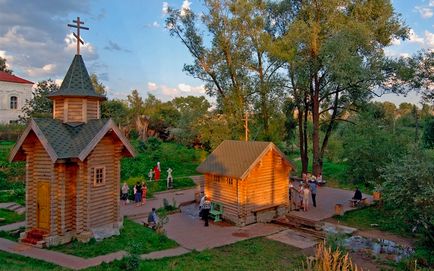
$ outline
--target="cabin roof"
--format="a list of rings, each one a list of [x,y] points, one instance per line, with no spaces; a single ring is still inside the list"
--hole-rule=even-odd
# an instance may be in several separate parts
[[[83,161],[107,132],[111,130],[115,133],[125,146],[130,156],[135,156],[133,148],[111,119],[96,119],[90,120],[86,123],[62,123],[62,121],[55,119],[32,119],[24,132],[11,152],[10,159],[12,161],[18,152],[20,148],[30,131],[32,130],[36,135],[48,153],[53,162],[59,159],[77,158]]]
[[[58,91],[52,93],[48,95],[49,98],[56,97],[66,96],[73,97],[94,97],[103,100],[107,98],[103,95],[96,93],[82,57],[76,54],[66,74]]]
[[[204,162],[202,162],[196,170],[201,173],[206,173],[237,178],[244,179],[250,171],[262,158],[269,150],[274,149],[291,168],[295,171],[295,167],[277,147],[271,142],[249,141],[243,141],[225,140],[210,154]]]

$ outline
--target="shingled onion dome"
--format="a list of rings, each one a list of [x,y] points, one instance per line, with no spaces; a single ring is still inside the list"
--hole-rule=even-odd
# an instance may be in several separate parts
[[[53,101],[53,119],[58,119],[65,123],[87,123],[90,119],[101,119],[100,104],[102,101],[106,100],[106,96],[96,93],[81,55],[75,55],[75,56],[67,72],[59,90],[47,96]]]

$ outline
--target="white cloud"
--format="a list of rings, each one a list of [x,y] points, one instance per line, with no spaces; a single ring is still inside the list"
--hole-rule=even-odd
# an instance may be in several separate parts
[[[158,88],[157,84],[153,82],[148,82],[147,85],[148,90],[153,91],[157,90]]]
[[[8,55],[6,51],[0,50],[0,57],[4,58],[5,60],[6,58],[6,66],[7,68],[11,68],[11,64],[13,63],[14,59],[14,57],[10,55]]]
[[[422,45],[424,44],[424,40],[423,38],[418,36],[414,31],[413,29],[410,29],[409,34],[409,42],[412,43],[416,43]]]
[[[182,5],[180,14],[181,16],[185,16],[190,9],[191,2],[188,0],[184,0]]]
[[[72,55],[72,54],[76,53],[77,49],[77,42],[75,38],[72,33],[70,33],[65,36],[64,41],[66,45],[67,46],[63,49],[67,52]],[[80,44],[80,53],[81,55],[86,54],[86,58],[89,59],[94,59],[97,57],[95,49],[92,44],[85,42],[83,43],[85,44]]]
[[[168,12],[169,6],[168,2],[163,2],[162,8],[162,12],[163,14],[167,14]]]
[[[428,32],[430,31],[425,31],[424,36],[425,34],[425,44],[428,49],[434,49],[434,33]]]
[[[55,71],[56,65],[57,64],[47,64],[42,67],[34,67],[26,69],[26,73],[30,76],[34,77],[38,77],[47,76],[51,74]]]
[[[434,12],[432,8],[430,7],[424,7],[416,6],[416,9],[419,13],[422,18],[425,19],[431,18],[434,14]]]
[[[391,42],[392,45],[400,45],[401,43],[401,39],[397,38],[394,38]]]
[[[147,89],[150,91],[160,99],[164,101],[172,99],[176,97],[183,96],[201,96],[205,95],[205,90],[204,85],[194,86],[188,84],[182,83],[179,84],[175,87],[173,87],[163,84],[160,85],[154,82],[147,82]]]

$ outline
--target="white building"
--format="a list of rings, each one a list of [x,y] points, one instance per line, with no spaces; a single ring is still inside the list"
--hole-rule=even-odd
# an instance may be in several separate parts
[[[26,101],[32,99],[32,87],[34,83],[19,77],[0,71],[0,123],[9,123],[17,121],[19,119],[19,115],[23,115],[22,108],[25,105]]]

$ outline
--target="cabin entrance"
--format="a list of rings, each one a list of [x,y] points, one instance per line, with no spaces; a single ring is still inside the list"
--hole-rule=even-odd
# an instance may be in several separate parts
[[[49,231],[50,219],[50,208],[49,210],[50,204],[50,186],[49,182],[45,181],[40,181],[38,182],[37,193],[37,228],[43,229]]]

